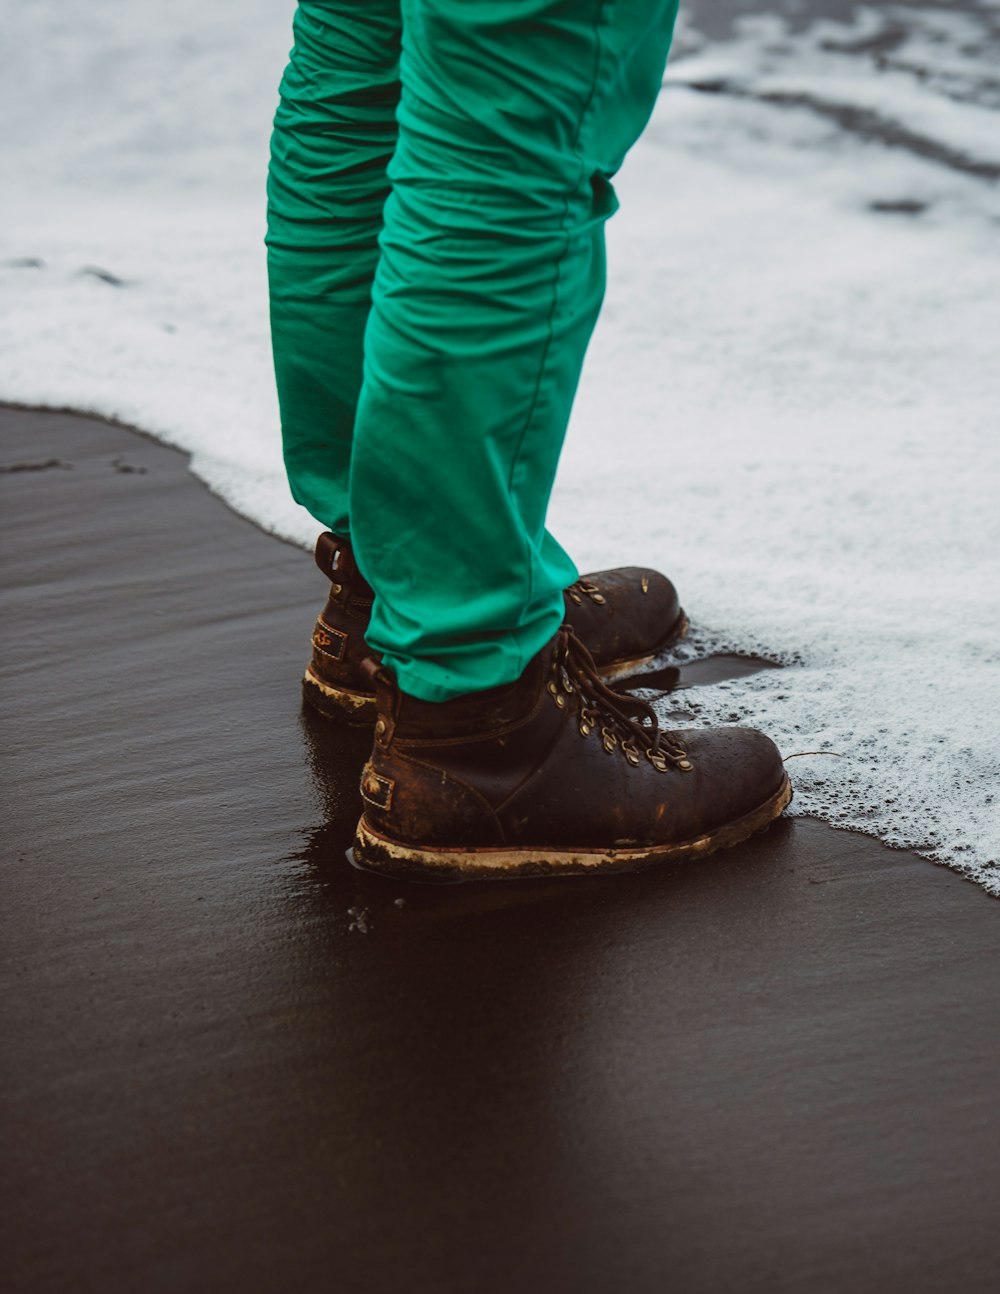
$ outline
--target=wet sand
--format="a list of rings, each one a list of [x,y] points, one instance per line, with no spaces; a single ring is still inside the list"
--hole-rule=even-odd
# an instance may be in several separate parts
[[[800,818],[700,864],[627,876],[424,888],[359,873],[346,862],[367,738],[301,712],[297,684],[323,583],[306,556],[241,521],[188,474],[183,456],[97,419],[0,409],[3,562],[6,865],[3,904],[3,1289],[10,1291],[244,1291],[563,1291],[973,1294],[1000,1286],[1000,906],[972,884],[917,857]]]

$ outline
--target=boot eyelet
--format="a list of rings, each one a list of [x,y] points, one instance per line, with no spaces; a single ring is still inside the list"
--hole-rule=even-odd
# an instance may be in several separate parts
[[[617,748],[618,742],[616,735],[604,726],[601,731],[602,739],[602,743],[605,751],[610,754]]]
[[[569,590],[570,596],[579,604],[583,604],[579,594],[583,594],[590,598],[595,604],[602,605],[606,603],[606,599],[599,591],[598,586],[589,581],[579,580]]]

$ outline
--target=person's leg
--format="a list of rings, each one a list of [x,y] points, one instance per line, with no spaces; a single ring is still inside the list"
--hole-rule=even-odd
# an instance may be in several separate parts
[[[365,345],[365,366],[350,467],[350,525],[357,561],[377,594],[367,639],[391,667],[404,691],[428,702],[511,683],[557,630],[564,616],[563,588],[577,576],[573,563],[545,530],[546,509],[586,346],[600,307],[604,284],[603,224],[616,207],[609,179],[652,111],[670,41],[677,0],[403,0],[400,127]]]
[[[399,0],[301,0],[294,22],[294,48],[280,88],[280,103],[275,118],[268,183],[268,256],[272,338],[287,473],[293,497],[337,534],[349,534],[348,477],[356,407],[362,378],[362,346],[378,252],[383,207],[390,188],[385,169],[396,145],[400,30]]]

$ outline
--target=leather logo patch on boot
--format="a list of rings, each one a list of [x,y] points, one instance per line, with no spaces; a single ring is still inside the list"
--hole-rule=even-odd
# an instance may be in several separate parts
[[[361,783],[361,792],[363,797],[377,807],[387,811],[390,807],[394,785],[394,781],[380,776],[369,765],[364,768]]]
[[[348,634],[328,626],[322,620],[318,620],[312,636],[313,647],[323,655],[335,661],[343,660],[346,650],[348,639]]]

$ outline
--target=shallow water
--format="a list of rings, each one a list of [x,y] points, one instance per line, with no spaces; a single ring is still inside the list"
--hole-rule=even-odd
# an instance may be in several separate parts
[[[695,0],[686,7],[660,105],[618,181],[623,210],[608,229],[612,283],[591,351],[552,509],[552,526],[585,569],[634,560],[661,565],[677,580],[695,629],[678,663],[722,652],[758,653],[787,667],[698,689],[697,719],[756,722],[790,751],[828,749],[840,756],[796,760],[797,808],[943,860],[1000,894],[998,819],[1000,626],[997,590],[1000,370],[995,339],[1000,335],[1000,101],[998,4],[743,4]],[[9,128],[0,147],[9,194],[0,250],[0,318],[5,333],[0,398],[84,408],[128,420],[193,453],[193,469],[236,508],[277,533],[308,544],[316,526],[286,498],[269,364],[262,248],[262,182],[275,87],[287,51],[290,4],[231,0],[214,6],[92,3],[85,19],[48,0],[16,10],[7,48],[37,52],[4,73]]]

